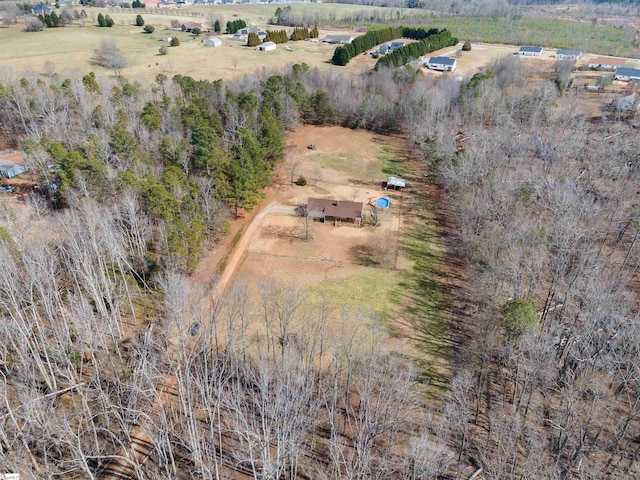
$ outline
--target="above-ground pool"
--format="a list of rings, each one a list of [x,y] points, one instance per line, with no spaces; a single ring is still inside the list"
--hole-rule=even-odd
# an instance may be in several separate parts
[[[376,206],[380,208],[389,208],[390,201],[388,198],[384,197],[383,197],[376,200]]]

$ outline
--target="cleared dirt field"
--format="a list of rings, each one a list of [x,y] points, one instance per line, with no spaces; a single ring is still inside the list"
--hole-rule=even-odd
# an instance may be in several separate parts
[[[397,251],[400,220],[401,194],[397,193],[392,199],[390,211],[378,227],[366,226],[359,228],[350,225],[336,226],[314,222],[310,223],[310,240],[306,240],[304,219],[291,215],[272,214],[264,219],[248,247],[248,257],[238,273],[238,278],[251,278],[268,276],[285,280],[295,275],[297,283],[311,285],[329,279],[344,278],[367,271],[374,267],[364,267],[362,257],[357,254],[358,246],[374,246],[384,241],[389,251]],[[363,131],[355,131],[338,127],[318,127],[304,126],[289,137],[288,146],[290,156],[297,163],[295,177],[302,175],[310,181],[308,186],[289,185],[290,165],[286,163],[281,165],[278,172],[280,185],[275,200],[282,204],[294,207],[306,203],[309,197],[332,198],[340,200],[361,201],[365,206],[365,214],[376,199],[391,193],[382,190],[380,181],[384,178],[378,156],[385,138]],[[396,253],[386,263],[388,268],[394,268]],[[305,147],[312,143],[317,146],[317,150],[310,150]]]

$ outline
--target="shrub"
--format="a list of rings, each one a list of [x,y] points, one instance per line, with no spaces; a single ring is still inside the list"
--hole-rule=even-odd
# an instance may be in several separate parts
[[[43,30],[44,28],[44,23],[40,20],[36,18],[27,18],[25,21],[25,26],[23,30],[26,32],[38,32]]]
[[[463,44],[462,51],[471,51],[472,47],[471,46],[471,42],[468,40]]]
[[[536,324],[539,318],[533,301],[529,299],[508,300],[504,305],[502,311],[503,314],[502,327],[507,337],[512,339],[520,336],[529,328]]]
[[[145,25],[143,29],[144,32],[148,34],[150,34],[154,32],[155,31],[155,27],[152,25]]]
[[[301,186],[306,186],[308,182],[307,183],[307,179],[304,176],[300,175],[298,179],[295,181],[296,185]]]
[[[159,49],[159,54],[162,55],[167,55],[168,53],[168,47],[166,46],[161,46]]]
[[[138,14],[136,17],[135,24],[137,26],[143,26],[145,23],[143,18],[142,15]]]
[[[170,46],[175,47],[180,45],[180,40],[178,37],[174,36],[171,40],[170,42]]]
[[[108,15],[107,15],[104,17],[105,27],[113,27],[114,23],[113,19]]]

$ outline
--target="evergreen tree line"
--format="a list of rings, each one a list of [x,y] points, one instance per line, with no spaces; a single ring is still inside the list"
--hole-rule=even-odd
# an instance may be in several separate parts
[[[68,16],[63,13],[61,15],[57,15],[54,11],[49,14],[39,15],[38,17],[46,27],[51,28],[59,27],[63,27],[69,24],[71,20]]]
[[[290,39],[286,31],[287,30],[281,30],[271,31],[267,30],[265,40],[265,42],[273,42],[278,44],[285,43]]]
[[[370,31],[365,34],[354,39],[352,43],[342,46],[337,47],[332,58],[333,65],[346,66],[350,59],[382,43],[401,37],[403,33],[403,26],[396,26],[394,27],[387,27]]]
[[[241,20],[235,20],[227,22],[226,27],[226,33],[229,34],[233,34],[239,30],[247,27],[247,25],[245,21],[240,19]]]
[[[438,33],[432,34],[423,39],[418,42],[408,44],[395,50],[391,53],[380,58],[376,64],[376,69],[383,67],[388,67],[392,66],[397,67],[407,64],[412,60],[416,59],[423,55],[448,46],[456,45],[458,41],[457,37],[452,37],[450,32],[445,29]]]
[[[299,28],[294,28],[289,40],[295,41],[304,40],[308,38],[318,38],[319,33],[316,26],[310,30],[306,27]]]

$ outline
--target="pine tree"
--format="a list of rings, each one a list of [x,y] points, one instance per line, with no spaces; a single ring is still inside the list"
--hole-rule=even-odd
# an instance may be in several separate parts
[[[219,20],[215,20],[214,26],[214,30],[216,33],[220,33],[221,29],[221,25]]]
[[[257,33],[249,33],[247,41],[247,46],[252,47],[254,47],[262,43]]]
[[[113,27],[114,23],[113,19],[108,15],[107,14],[104,18],[104,21],[105,27]]]
[[[137,26],[144,26],[145,23],[142,16],[139,13],[136,17],[135,24]]]
[[[106,25],[105,18],[103,14],[101,13],[99,13],[97,17],[97,22],[99,27],[105,27]]]

